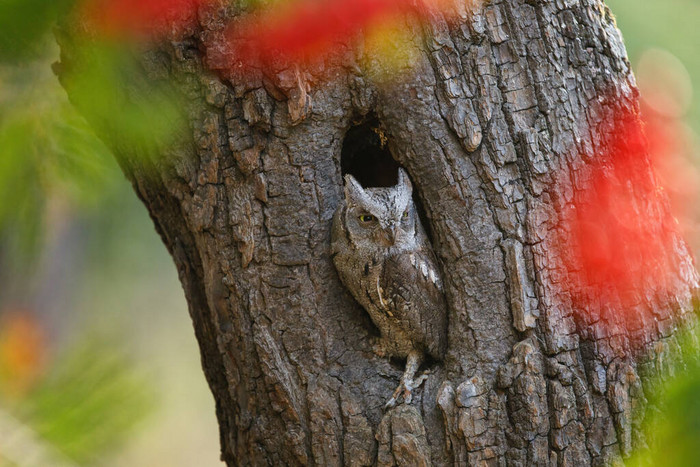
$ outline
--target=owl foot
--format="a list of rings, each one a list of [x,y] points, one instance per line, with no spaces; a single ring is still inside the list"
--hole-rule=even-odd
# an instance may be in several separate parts
[[[384,343],[381,338],[372,338],[372,350],[374,354],[380,357],[386,357],[388,354],[386,349],[386,345]]]
[[[416,379],[406,380],[403,377],[400,384],[395,391],[392,397],[385,405],[385,409],[395,407],[402,393],[405,404],[410,404],[412,400],[412,390],[421,386],[428,377],[428,371]]]
[[[414,351],[408,354],[406,368],[399,385],[394,392],[390,400],[385,405],[385,410],[394,407],[397,403],[402,393],[405,404],[410,404],[412,400],[412,391],[421,386],[428,377],[429,371],[414,379],[415,374],[419,367],[423,356],[419,353]]]

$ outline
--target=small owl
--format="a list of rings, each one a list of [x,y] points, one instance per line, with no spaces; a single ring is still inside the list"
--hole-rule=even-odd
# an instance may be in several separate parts
[[[412,198],[412,185],[405,171],[399,168],[398,185],[387,188],[364,188],[350,175],[345,175],[345,198],[334,215],[332,231],[332,257],[341,280],[367,312],[381,333],[383,350],[390,356],[407,359],[405,371],[400,384],[386,406],[394,406],[403,391],[405,403],[410,403],[412,389],[419,387],[427,376],[414,377],[426,354],[438,359],[442,358],[446,344],[446,304],[436,259],[421,223]]]

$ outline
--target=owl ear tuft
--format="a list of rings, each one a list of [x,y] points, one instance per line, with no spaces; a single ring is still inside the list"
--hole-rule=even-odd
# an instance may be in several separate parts
[[[410,194],[412,193],[412,184],[409,177],[407,173],[403,168],[399,167],[398,172],[398,184],[401,189],[404,190]]]
[[[351,200],[357,202],[366,197],[366,193],[360,184],[350,173],[344,176],[345,182],[345,194],[346,200]]]

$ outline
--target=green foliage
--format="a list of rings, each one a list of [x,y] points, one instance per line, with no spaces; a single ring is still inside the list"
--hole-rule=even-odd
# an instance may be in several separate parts
[[[24,65],[0,68],[0,238],[7,249],[14,252],[19,263],[34,252],[42,231],[41,227],[47,200],[54,197],[77,207],[97,206],[104,191],[114,185],[116,170],[111,154],[69,103],[50,70],[48,59],[41,59]]]
[[[119,152],[121,157],[136,157],[156,159],[167,149],[168,143],[186,127],[181,103],[167,81],[156,82],[145,78],[143,70],[135,58],[136,54],[129,45],[105,41],[74,44],[73,55],[66,60],[65,73],[60,73],[62,84],[67,90],[73,102],[101,136],[107,138],[110,146]]]
[[[130,155],[145,153],[149,158],[158,155],[163,141],[167,141],[181,130],[180,109],[174,98],[161,86],[148,84],[127,46],[86,41],[75,48],[78,57],[67,57],[68,66],[75,65],[64,77],[64,85],[72,88],[72,95],[82,114],[71,104],[51,68],[59,54],[49,35],[55,13],[69,1],[0,0],[0,256],[2,272],[17,280],[29,271],[30,260],[37,255],[46,219],[51,216],[51,205],[60,204],[59,214],[70,218],[92,214],[91,219],[124,222],[123,193],[128,188],[112,154],[93,129],[111,128],[110,144]],[[118,343],[95,339],[75,347],[71,345],[50,362],[50,372],[31,393],[23,397],[15,408],[20,418],[37,432],[40,438],[82,464],[92,465],[131,436],[137,423],[149,414],[154,401],[153,391],[154,383],[136,370],[133,362],[118,350]]]
[[[43,54],[47,41],[47,33],[52,26],[58,14],[73,5],[73,0],[0,0],[0,62],[18,62]]]
[[[680,339],[680,348],[663,355],[663,359],[679,365],[671,376],[661,374],[658,380],[649,385],[653,390],[647,392],[648,411],[644,429],[647,440],[651,440],[650,449],[638,451],[626,464],[636,467],[689,467],[698,465],[697,449],[700,444],[700,384],[700,364],[697,331],[683,335]]]
[[[43,52],[43,56],[20,64],[0,66],[0,246],[6,252],[2,261],[12,268],[30,264],[41,238],[48,200],[57,200],[74,210],[83,211],[100,206],[105,195],[124,182],[110,151],[94,133],[95,128],[109,139],[110,145],[122,152],[122,156],[148,158],[147,165],[158,158],[171,140],[183,132],[184,123],[180,104],[166,85],[147,82],[128,47],[112,44],[87,42],[76,47],[77,59],[69,65],[76,65],[64,77],[63,84],[70,89],[75,103],[90,122],[90,126],[67,98],[51,69],[51,64],[57,53],[55,46]]]
[[[21,410],[22,416],[36,431],[41,437],[80,464],[94,465],[101,457],[119,447],[132,432],[138,423],[151,413],[155,402],[154,394],[149,389],[153,383],[143,374],[136,370],[132,361],[120,351],[117,343],[110,344],[108,340],[91,339],[73,348],[55,360],[55,364],[46,378],[22,403]]]

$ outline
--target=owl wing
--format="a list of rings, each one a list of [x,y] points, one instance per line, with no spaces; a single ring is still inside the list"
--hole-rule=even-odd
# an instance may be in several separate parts
[[[379,289],[383,307],[390,320],[397,320],[401,328],[405,330],[418,349],[426,351],[434,357],[441,358],[446,347],[446,305],[441,280],[434,255],[431,250],[420,250],[418,251],[401,253],[387,258],[379,278]]]

